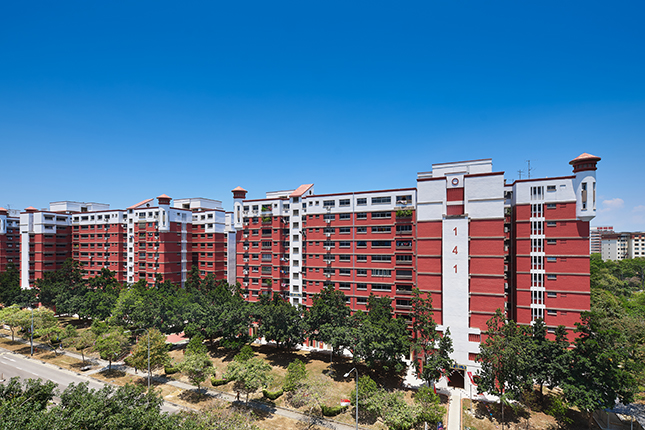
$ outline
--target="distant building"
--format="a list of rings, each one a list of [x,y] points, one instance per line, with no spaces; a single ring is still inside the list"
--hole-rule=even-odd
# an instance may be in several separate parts
[[[601,235],[601,256],[604,261],[611,260],[616,261],[626,259],[641,258],[645,257],[645,232],[611,232],[603,232]]]
[[[605,233],[609,233],[613,232],[613,227],[609,226],[603,226],[599,227],[590,227],[590,254],[601,253],[601,236]]]
[[[66,259],[71,258],[82,263],[88,278],[97,276],[104,267],[115,273],[116,280],[123,283],[134,283],[143,279],[152,284],[157,276],[183,286],[192,267],[197,267],[202,277],[212,273],[217,279],[235,280],[228,277],[227,245],[235,245],[234,236],[230,228],[230,214],[225,214],[220,201],[200,198],[175,200],[171,206],[171,197],[162,195],[155,199],[147,199],[124,210],[113,210],[106,204],[64,201],[51,203],[49,210],[38,210],[32,207],[26,209],[20,216],[20,231],[22,256],[20,260],[22,288],[30,288],[36,280],[42,278],[45,272],[59,269]]]
[[[20,226],[19,211],[7,209],[0,207],[0,272],[4,272],[7,268],[7,266],[13,264],[17,270],[20,268]]]

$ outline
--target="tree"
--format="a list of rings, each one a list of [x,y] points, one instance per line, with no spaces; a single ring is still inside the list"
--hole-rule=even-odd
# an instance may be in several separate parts
[[[565,327],[561,325],[556,330],[554,342],[547,339],[547,328],[542,319],[537,319],[532,326],[531,338],[533,345],[533,359],[531,360],[530,373],[535,381],[540,387],[540,394],[543,395],[543,387],[545,384],[551,388],[558,386],[567,370],[566,365],[567,350],[569,346]]]
[[[278,294],[274,293],[273,298],[263,295],[258,304],[258,314],[260,321],[259,335],[269,341],[275,341],[278,348],[285,348],[290,349],[303,342],[305,338],[304,323],[303,324],[302,310],[297,306],[293,306]]]
[[[308,373],[305,364],[301,360],[297,359],[287,365],[287,373],[285,377],[285,381],[283,385],[283,390],[286,392],[291,392],[295,390],[301,383],[307,379]]]
[[[317,294],[313,295],[313,304],[305,315],[305,322],[306,330],[310,339],[324,342],[332,346],[332,354],[336,354],[344,348],[348,347],[351,343],[349,338],[351,309],[347,306],[345,294],[341,291],[337,290],[331,285],[327,285]]]
[[[199,333],[190,338],[185,350],[185,355],[198,354],[206,354],[209,352],[204,344],[203,345],[204,339]]]
[[[367,314],[361,311],[355,312],[352,318],[352,337],[355,344],[351,347],[355,360],[362,359],[370,367],[374,367],[377,363],[382,365],[385,370],[393,370],[400,373],[406,366],[403,358],[409,351],[409,341],[407,325],[403,318],[393,318],[392,314],[391,299],[387,297],[378,297],[370,294],[367,307]]]
[[[322,409],[323,403],[328,397],[330,380],[327,376],[319,374],[320,375],[306,375],[304,379],[300,379],[295,386],[293,390],[288,392],[288,401],[295,407],[300,408],[304,406],[309,414],[313,414],[314,410],[318,408]]]
[[[128,347],[128,342],[126,337],[123,333],[122,329],[115,329],[98,337],[95,344],[95,349],[98,351],[101,358],[109,361],[109,370],[111,370],[111,362],[127,351]]]
[[[422,386],[414,396],[414,402],[421,408],[418,417],[418,421],[422,422],[426,422],[434,426],[439,422],[443,420],[443,417],[446,411],[445,408],[440,405],[440,399],[433,389],[427,386]]]
[[[455,361],[449,356],[453,352],[452,341],[448,328],[442,337],[436,330],[436,324],[432,317],[433,313],[432,308],[432,299],[429,293],[423,298],[418,288],[414,288],[412,298],[412,342],[415,352],[419,358],[414,361],[415,369],[418,377],[426,381],[429,385],[433,385],[435,381],[441,377],[442,372],[446,371],[451,368]]]
[[[180,370],[188,377],[192,384],[197,386],[197,392],[200,393],[201,385],[214,371],[212,362],[206,353],[194,353],[192,354],[185,355],[183,360],[179,365]]]
[[[166,343],[166,337],[156,329],[149,329],[144,335],[139,338],[132,351],[131,355],[127,357],[126,362],[128,365],[139,369],[143,369],[147,368],[149,363],[151,371],[163,367],[170,362],[170,356],[168,352],[168,346]]]
[[[244,361],[232,361],[228,366],[224,378],[228,380],[235,380],[234,389],[239,392],[246,393],[246,402],[248,403],[249,394],[255,393],[259,389],[269,383],[272,379],[270,374],[271,366],[259,357],[254,357]]]
[[[575,348],[570,353],[569,370],[561,385],[568,402],[586,413],[589,421],[590,429],[592,424],[592,414],[596,409],[612,407],[617,399],[626,404],[632,402],[637,387],[626,351],[622,348],[623,336],[618,330],[602,328],[599,323],[598,315],[592,312],[582,313],[582,323],[577,323],[576,331],[579,335],[574,342]]]
[[[25,311],[21,310],[18,305],[11,305],[13,306],[6,307],[0,310],[0,324],[3,324],[9,326],[11,333],[12,341],[15,341],[15,332],[16,328],[21,327],[23,323],[23,319],[25,318]]]
[[[6,306],[18,303],[22,300],[22,290],[20,286],[20,273],[17,267],[13,263],[9,263],[6,268],[5,271],[0,273],[0,302]]]
[[[85,330],[81,332],[76,334],[76,336],[71,336],[65,339],[64,344],[68,347],[73,347],[82,354],[82,361],[84,365],[85,362],[84,353],[86,349],[91,347],[95,344],[97,337],[92,330]]]
[[[480,352],[477,359],[482,363],[478,388],[482,392],[487,392],[500,397],[500,406],[503,414],[504,398],[511,396],[519,400],[525,392],[532,386],[533,378],[530,372],[533,356],[533,346],[528,335],[528,329],[522,326],[518,326],[514,321],[506,321],[500,309],[497,309],[496,313],[487,323],[488,328],[487,332],[488,336],[485,342],[480,345]]]
[[[40,330],[35,330],[34,336],[40,337],[40,341],[47,343],[54,352],[56,356],[57,354],[56,349],[61,340],[62,342],[63,329],[57,326],[38,329]]]

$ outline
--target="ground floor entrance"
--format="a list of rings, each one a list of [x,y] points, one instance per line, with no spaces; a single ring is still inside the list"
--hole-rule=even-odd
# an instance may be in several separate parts
[[[456,369],[451,369],[451,370],[448,376],[448,386],[456,388],[465,388],[464,370]]]

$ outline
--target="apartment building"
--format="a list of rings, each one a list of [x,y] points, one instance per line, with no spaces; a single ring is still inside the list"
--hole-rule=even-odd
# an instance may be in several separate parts
[[[602,235],[606,233],[612,233],[614,230],[612,226],[602,226],[598,227],[590,227],[590,254],[601,253],[601,249]]]
[[[574,175],[551,178],[519,180],[507,185],[503,172],[494,172],[491,159],[434,164],[431,171],[418,173],[416,187],[316,195],[313,184],[305,184],[293,189],[267,193],[262,199],[246,199],[247,191],[239,187],[234,190],[234,217],[237,234],[237,278],[250,300],[255,301],[262,294],[277,292],[295,304],[312,305],[312,296],[329,284],[344,292],[352,310],[364,309],[370,294],[392,297],[395,313],[405,315],[411,311],[410,295],[413,287],[432,294],[435,319],[441,331],[450,329],[454,344],[454,357],[461,369],[475,369],[479,345],[485,338],[486,323],[499,307],[520,324],[530,324],[538,318],[544,319],[551,333],[560,323],[573,330],[581,312],[589,309],[589,222],[595,215],[595,170],[599,157],[583,154],[570,162]]]
[[[600,246],[600,251],[602,259],[606,261],[611,260],[616,261],[626,259],[641,258],[645,257],[645,232],[615,232],[611,231],[601,233]]]
[[[211,274],[218,278],[233,281],[233,277],[227,274],[228,263],[227,248],[235,246],[234,235],[230,236],[230,220],[227,227],[226,221],[230,214],[225,214],[220,201],[202,198],[176,199],[171,206],[170,196],[162,195],[154,199],[146,199],[125,209],[110,209],[107,204],[64,201],[51,203],[48,210],[38,210],[32,207],[26,209],[20,216],[21,248],[21,284],[23,288],[30,288],[36,280],[42,278],[44,272],[59,269],[66,259],[71,258],[82,263],[87,279],[98,275],[103,268],[111,270],[119,282],[134,283],[144,279],[151,284],[160,275],[164,279],[183,286],[193,265],[199,268],[201,277]]]
[[[18,269],[20,266],[20,226],[19,211],[15,210],[7,209],[0,207],[0,272],[5,271],[8,265],[12,264]]]

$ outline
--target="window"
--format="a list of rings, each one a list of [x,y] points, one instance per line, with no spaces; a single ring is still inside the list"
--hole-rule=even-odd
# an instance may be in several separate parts
[[[547,221],[547,227],[555,227],[557,226],[557,222],[555,221]]]
[[[356,227],[356,233],[367,233],[367,227]]]
[[[547,276],[547,280],[557,280],[557,275],[553,274],[548,274]]]
[[[531,207],[531,217],[543,217],[543,204],[532,204]]]
[[[367,276],[367,269],[356,269],[356,275],[359,276]]]
[[[385,284],[372,284],[372,290],[385,291],[391,291],[391,285]]]
[[[372,219],[391,218],[391,212],[372,212],[371,217]]]
[[[367,262],[367,255],[356,255],[356,261],[359,262]]]
[[[553,245],[557,244],[557,240],[555,239],[547,239],[547,244],[549,245]]]
[[[350,199],[340,199],[339,202],[339,206],[341,207],[345,207],[350,206]]]
[[[375,248],[381,247],[383,248],[387,247],[387,248],[391,247],[391,241],[372,241],[372,247]]]
[[[359,219],[367,219],[367,213],[363,213],[365,212],[361,213],[356,213],[356,217],[357,221]]]
[[[335,214],[325,214],[324,216],[324,220],[335,220]]]
[[[547,257],[547,262],[555,262],[557,261],[557,257]]]
[[[351,246],[351,241],[340,241],[339,243],[339,247],[342,248],[350,248]]]
[[[343,214],[339,214],[339,220],[350,220],[351,218],[351,214],[347,213],[341,213]]]
[[[333,200],[324,200],[323,203],[323,207],[330,208],[335,206],[335,201]]]
[[[397,279],[411,279],[413,275],[412,270],[396,270],[396,275]]]
[[[376,226],[372,227],[372,233],[391,233],[391,227],[389,226]]]
[[[557,316],[557,310],[547,310],[547,315],[552,316]]]
[[[412,241],[410,240],[400,240],[396,241],[396,247],[399,248],[411,248],[412,246]]]
[[[351,287],[351,283],[345,282],[340,282],[339,284],[339,288],[342,289],[350,289]]]
[[[339,229],[339,233],[342,234],[350,234],[351,232],[351,228],[349,227],[340,227]]]
[[[543,319],[544,315],[544,309],[542,308],[531,308],[531,316],[533,321],[537,320],[538,319]]]
[[[346,269],[343,268],[339,269],[339,275],[344,275],[346,276],[351,275],[351,269]]]
[[[531,187],[530,191],[531,193],[531,200],[543,200],[544,198],[544,187],[542,186],[533,186],[535,187]]]
[[[358,198],[356,203],[357,205],[358,206],[367,205],[367,199],[365,198]]]
[[[371,260],[372,262],[379,261],[391,262],[391,255],[372,255]]]
[[[557,293],[555,292],[548,292],[547,295],[548,298],[557,298]]]
[[[548,185],[547,187],[547,191],[552,192],[552,191],[556,191],[556,186],[554,185]]]
[[[373,197],[371,200],[372,205],[383,204],[390,204],[391,202],[391,197],[387,196],[388,197]]]
[[[365,297],[357,297],[356,300],[357,304],[367,304],[367,300],[369,300]]]
[[[412,263],[412,255],[397,255],[396,257],[396,261],[397,263],[410,264]]]
[[[371,275],[374,277],[390,277],[391,275],[391,270],[387,269],[371,269]]]
[[[556,209],[556,204],[554,203],[548,203],[546,206],[547,209]]]
[[[339,255],[339,261],[344,262],[350,262],[351,260],[351,255]]]
[[[412,225],[397,225],[396,228],[396,232],[399,234],[411,233],[412,231]]]
[[[399,204],[404,205],[413,203],[412,202],[412,195],[403,195],[399,196],[396,196],[396,203]]]
[[[356,247],[359,248],[366,248],[367,246],[367,242],[365,241],[357,241],[356,243]]]
[[[325,227],[323,230],[323,231],[326,235],[327,233],[331,234],[334,234],[335,232],[335,228],[333,227]]]

